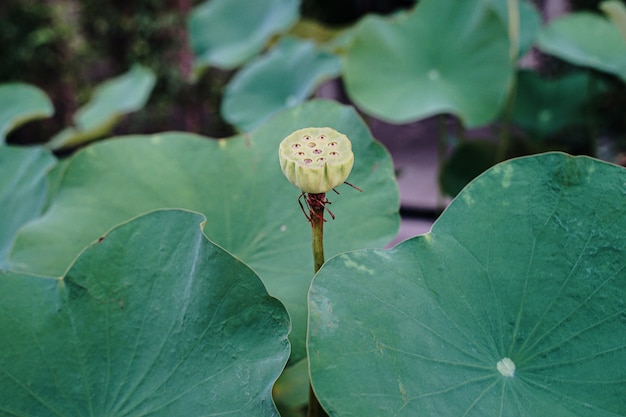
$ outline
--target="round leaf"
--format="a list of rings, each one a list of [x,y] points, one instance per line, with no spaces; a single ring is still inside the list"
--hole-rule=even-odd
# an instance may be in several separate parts
[[[283,176],[278,159],[278,147],[283,138],[301,128],[312,126],[329,126],[348,136],[352,141],[355,163],[348,181],[363,189],[362,194],[346,186],[339,186],[340,195],[328,194],[336,219],[328,222],[325,229],[326,256],[358,248],[383,246],[395,236],[399,224],[397,187],[394,178],[391,158],[381,145],[373,140],[365,125],[352,108],[328,101],[314,101],[281,113],[253,133],[217,141],[190,134],[176,133],[123,138],[97,143],[75,154],[65,170],[47,212],[20,231],[9,259],[12,269],[47,275],[61,275],[81,249],[114,225],[150,210],[179,207],[201,212],[208,218],[205,231],[209,238],[247,263],[261,276],[269,291],[286,305],[293,320],[292,342],[295,360],[303,357],[307,314],[306,295],[313,273],[310,226],[298,204],[299,191]]]
[[[512,71],[509,55],[508,33],[501,20],[488,3],[481,0],[471,0],[460,2],[453,0],[422,0],[412,13],[392,21],[379,17],[370,17],[363,20],[347,52],[344,72],[347,91],[356,104],[368,112],[382,119],[397,123],[403,123],[442,113],[453,113],[462,119],[467,126],[473,127],[489,123],[499,114],[509,87]]]
[[[11,130],[28,121],[33,119],[49,117],[54,113],[54,108],[49,98],[43,91],[36,87],[28,84],[20,83],[8,83],[0,85],[0,143],[4,143],[5,137]]]
[[[0,275],[2,347],[0,351],[0,388],[2,395],[0,415],[38,416],[197,416],[216,415],[279,416],[271,400],[271,385],[278,377],[289,355],[288,337],[289,319],[283,306],[266,292],[260,280],[248,267],[206,239],[201,230],[202,215],[175,210],[151,213],[116,228],[84,251],[62,280],[9,273]]]
[[[198,66],[213,66],[225,69],[231,69],[237,67],[256,54],[260,52],[271,37],[286,30],[293,25],[299,16],[299,0],[210,0],[199,5],[192,11],[188,23],[188,28],[191,44]]]
[[[545,52],[577,65],[584,66],[611,73],[626,81],[626,43],[617,26],[600,16],[584,12],[569,14],[553,21],[546,27],[541,30],[538,39],[538,46]]]
[[[283,38],[270,52],[254,61],[237,73],[225,89],[222,112],[225,119],[242,131],[249,131],[259,126],[272,115],[284,109],[301,103],[311,95],[318,84],[339,74],[340,66],[338,58],[330,53],[319,50],[312,41],[300,41],[293,38]]]
[[[463,190],[426,235],[411,239],[390,250],[362,250],[337,256],[326,263],[314,279],[310,294],[309,352],[313,386],[324,407],[333,415],[383,416],[523,416],[614,417],[626,414],[626,346],[624,337],[626,305],[626,233],[626,169],[592,159],[555,153],[513,160],[490,169]]]

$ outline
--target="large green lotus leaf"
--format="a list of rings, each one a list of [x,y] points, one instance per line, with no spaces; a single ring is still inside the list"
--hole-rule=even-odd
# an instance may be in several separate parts
[[[338,57],[330,53],[318,49],[312,41],[303,41],[292,38],[283,38],[271,51],[255,60],[238,72],[226,87],[221,111],[226,120],[237,127],[239,131],[247,132],[259,126],[272,115],[284,109],[301,103],[309,97],[320,83],[338,75],[340,71],[340,63]]]
[[[299,16],[299,0],[209,0],[195,7],[190,15],[188,23],[188,31],[197,67],[213,66],[225,69],[232,69],[242,64],[250,58],[260,52],[272,36],[287,30],[295,23]]]
[[[28,221],[40,215],[45,204],[48,193],[48,186],[46,178],[47,173],[55,164],[56,160],[50,153],[39,147],[30,148],[7,146],[0,146],[0,270],[6,267],[5,261],[17,230]]]
[[[626,41],[621,35],[618,27],[599,15],[585,12],[572,13],[553,21],[540,31],[538,38],[538,47],[547,53],[577,65],[588,67],[613,74],[626,81]]]
[[[626,245],[626,169],[589,158],[552,153],[512,160],[490,169],[463,190],[426,235],[415,237],[389,250],[363,250],[340,255],[328,261],[315,278],[310,293],[309,351],[313,384],[320,400],[332,416],[488,416],[533,417],[539,416],[614,417],[626,415],[626,263],[624,252]]]
[[[53,106],[47,95],[40,89],[32,85],[21,83],[7,83],[0,85],[0,144],[4,143],[6,135],[13,129],[26,122],[33,119],[43,118],[51,116],[54,112]]]
[[[152,70],[135,64],[128,72],[115,78],[108,80],[101,84],[95,89],[92,99],[77,111],[74,117],[74,126],[66,128],[54,136],[47,145],[52,149],[60,149],[70,147],[74,147],[107,134],[123,115],[139,110],[144,107],[151,93],[156,81],[156,76]]]
[[[457,1],[453,0],[422,0],[413,12],[391,21],[381,17],[368,17],[362,21],[346,56],[344,72],[347,91],[358,106],[375,116],[391,122],[403,123],[442,113],[452,113],[460,117],[467,126],[473,127],[488,123],[498,115],[505,99],[512,76],[507,29],[498,15],[487,2],[480,0]]]
[[[278,416],[271,398],[271,387],[281,372],[289,355],[289,316],[279,301],[268,295],[261,281],[248,267],[208,240],[202,233],[203,216],[186,211],[168,210],[152,212],[113,229],[104,238],[92,243],[78,258],[63,278],[55,279],[8,273],[0,275],[0,327],[3,337],[0,361],[1,416],[198,416],[217,415]]]
[[[261,277],[270,291],[287,306],[293,321],[292,341],[295,360],[304,356],[307,307],[306,295],[313,273],[310,227],[297,202],[300,193],[282,174],[278,158],[278,145],[283,138],[298,129],[310,126],[331,126],[352,139],[355,162],[349,181],[363,189],[362,194],[347,186],[339,186],[340,195],[328,194],[336,219],[327,221],[325,233],[327,257],[343,251],[367,247],[381,247],[393,238],[399,226],[398,192],[390,156],[382,146],[373,140],[365,125],[352,108],[329,101],[313,101],[283,112],[252,133],[218,141],[183,133],[174,133],[113,139],[94,144],[75,154],[65,169],[48,211],[40,218],[30,223],[19,232],[9,260],[12,269],[47,275],[61,275],[80,250],[112,226],[144,212],[158,208],[179,207],[201,212],[208,218],[205,230],[208,237],[250,265]]]
[[[512,121],[526,130],[540,138],[556,132],[569,125],[584,125],[589,122],[589,103],[598,91],[591,91],[590,75],[586,73],[573,73],[555,80],[542,79],[537,73],[531,71],[521,71],[518,75],[518,82],[512,117]]]

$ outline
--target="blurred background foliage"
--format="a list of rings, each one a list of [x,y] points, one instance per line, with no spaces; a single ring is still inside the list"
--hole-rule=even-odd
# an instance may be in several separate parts
[[[0,48],[0,82],[19,81],[33,84],[44,90],[53,100],[55,114],[51,120],[25,125],[12,135],[12,140],[21,144],[47,140],[55,132],[70,124],[73,115],[82,103],[86,102],[94,85],[126,71],[134,64],[142,64],[155,72],[158,80],[147,107],[128,118],[115,131],[120,133],[133,132],[149,133],[166,130],[186,130],[209,133],[213,136],[225,136],[232,133],[230,127],[222,121],[217,110],[223,86],[230,75],[216,69],[211,71],[195,84],[189,82],[193,60],[187,41],[186,18],[195,3],[189,0],[172,1],[146,0],[129,1],[71,0],[8,0],[0,6],[0,44],[12,46]]]
[[[4,0],[0,6],[0,82],[25,82],[39,87],[51,98],[55,111],[52,117],[23,125],[9,133],[8,142],[15,144],[43,143],[62,129],[75,123],[74,115],[90,98],[97,85],[127,71],[134,65],[139,64],[153,71],[157,82],[145,107],[122,119],[112,130],[112,134],[149,133],[172,130],[190,131],[213,137],[226,137],[251,124],[231,125],[221,109],[231,80],[236,80],[231,87],[255,82],[236,79],[244,73],[270,64],[259,62],[246,62],[231,69],[208,64],[198,69],[192,40],[193,30],[189,23],[195,9],[219,1],[179,0],[162,1],[156,0],[112,1],[92,0]],[[513,121],[515,127],[505,134],[509,136],[506,153],[483,146],[468,150],[458,145],[457,151],[477,156],[478,164],[469,170],[479,172],[487,165],[507,157],[553,149],[595,155],[614,162],[624,163],[626,120],[626,83],[616,75],[586,67],[583,75],[579,66],[534,48],[530,53],[533,74],[518,73],[517,81],[522,93],[513,99],[519,109],[492,123],[502,135],[501,122]],[[356,27],[366,16],[395,14],[413,8],[419,0],[349,0],[338,2],[331,0],[293,0],[299,7],[298,22],[285,31],[271,35],[259,55],[270,52],[280,36],[287,35],[312,39],[322,48],[314,53],[343,53],[350,40],[350,30],[342,29]],[[555,106],[567,110],[572,122],[530,126],[528,116],[523,113],[524,106],[534,106],[522,94],[533,89],[549,93],[545,100],[556,99]],[[327,69],[324,74],[310,74],[308,89],[298,91],[298,97],[280,97],[279,107],[306,96],[312,96],[321,82],[332,81],[342,94],[333,98],[343,101],[351,101],[343,89],[344,77]],[[598,0],[563,0],[568,12],[588,12],[601,15]],[[455,132],[447,131],[447,143],[461,143],[466,132]],[[548,0],[536,0],[531,4],[542,13],[552,3]],[[582,101],[573,93],[585,89],[591,99]],[[447,115],[453,125],[462,124],[455,116]],[[530,136],[541,137],[540,147]],[[226,22],[224,31],[234,25]]]
[[[230,136],[235,131],[220,117],[219,106],[224,88],[233,73],[212,67],[194,83],[190,82],[193,69],[193,55],[189,46],[187,31],[187,20],[192,8],[205,2],[198,0],[135,0],[131,2],[123,0],[4,0],[0,6],[0,45],[11,46],[0,48],[0,83],[18,81],[33,84],[45,91],[52,99],[56,113],[51,119],[25,125],[11,135],[11,142],[23,144],[42,142],[64,127],[72,123],[72,116],[82,103],[86,102],[93,86],[125,71],[137,62],[155,71],[158,80],[147,107],[126,120],[116,128],[116,133],[140,132],[147,133],[168,130],[193,131],[215,137]],[[355,0],[344,2],[306,0],[302,5],[303,15],[312,17],[330,25],[346,25],[354,22],[367,13],[388,13],[415,3],[411,0]]]

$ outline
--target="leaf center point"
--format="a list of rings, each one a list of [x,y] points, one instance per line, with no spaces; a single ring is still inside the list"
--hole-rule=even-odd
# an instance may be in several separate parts
[[[497,363],[497,369],[503,376],[508,377],[514,377],[515,372],[516,368],[515,364],[510,358],[506,357],[502,359]]]

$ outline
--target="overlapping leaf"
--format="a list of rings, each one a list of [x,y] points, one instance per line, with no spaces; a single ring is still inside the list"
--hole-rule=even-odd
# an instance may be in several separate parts
[[[258,127],[272,115],[286,108],[292,107],[305,101],[314,91],[318,84],[339,74],[340,68],[339,59],[332,54],[321,50],[311,41],[303,41],[292,38],[283,38],[270,52],[254,61],[237,73],[225,89],[222,110],[224,118],[240,130],[246,132]]]
[[[189,18],[188,27],[191,44],[198,67],[213,66],[225,69],[231,69],[240,65],[261,51],[271,37],[286,30],[295,23],[299,15],[299,8],[300,2],[296,0],[257,0],[253,1],[243,0],[211,0],[201,4],[194,9]]]
[[[258,277],[248,267],[206,239],[201,230],[203,216],[185,211],[170,210],[151,213],[116,228],[84,251],[62,280],[10,273],[0,274],[0,325],[4,344],[0,352],[0,416],[82,415],[99,416],[199,416],[228,414],[254,416],[278,416],[271,398],[271,386],[280,373],[289,355],[288,337],[289,319],[283,306],[267,293]]]
[[[329,126],[349,136],[353,144],[355,164],[349,181],[364,189],[362,194],[347,186],[339,187],[340,195],[329,194],[336,219],[327,223],[325,234],[327,256],[358,248],[383,246],[394,237],[398,226],[398,190],[394,179],[391,158],[381,145],[374,141],[363,122],[351,108],[327,101],[313,101],[281,113],[253,133],[217,141],[190,134],[178,133],[120,138],[92,145],[76,153],[65,169],[47,213],[21,230],[8,261],[14,269],[47,275],[61,275],[81,249],[114,225],[147,211],[159,208],[180,207],[204,213],[208,219],[204,230],[208,237],[250,265],[262,278],[271,294],[276,296],[287,306],[293,321],[292,341],[295,360],[303,356],[307,312],[306,295],[313,272],[310,227],[297,202],[300,192],[283,177],[278,160],[278,145],[285,136],[298,129],[311,126]]]
[[[393,416],[527,416],[612,417],[626,415],[626,345],[624,337],[626,306],[626,234],[626,169],[588,158],[554,153],[513,160],[492,168],[464,189],[426,235],[413,238],[390,250],[364,250],[343,254],[328,261],[314,279],[310,294],[309,353],[314,389],[330,415]]]

